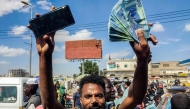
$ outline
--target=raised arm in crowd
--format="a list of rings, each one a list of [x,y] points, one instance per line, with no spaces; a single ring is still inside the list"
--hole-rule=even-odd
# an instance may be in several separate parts
[[[148,73],[148,63],[151,55],[150,54],[150,48],[147,41],[144,37],[144,33],[142,29],[139,29],[137,32],[138,38],[140,42],[139,43],[135,42],[130,42],[130,44],[137,57],[137,66],[134,74],[134,78],[132,83],[129,88],[129,92],[127,97],[124,100],[119,106],[118,108],[121,109],[133,109],[135,108],[137,104],[141,104],[147,89]],[[58,103],[55,97],[55,92],[52,77],[52,56],[54,49],[55,44],[54,42],[54,38],[55,32],[53,32],[53,33],[42,36],[44,37],[36,38],[36,45],[39,56],[39,60],[40,80],[40,90],[42,103],[42,107],[45,109],[64,109],[62,105]],[[96,86],[90,85],[84,83],[80,88],[81,88],[81,102],[83,109],[90,109],[94,107],[96,107],[96,109],[104,109],[106,103],[105,92],[105,85],[99,88],[100,85]],[[154,36],[151,35],[151,40],[154,44],[158,43]],[[96,95],[95,91],[102,92]],[[93,88],[94,92],[89,90],[92,90]],[[39,17],[38,13],[36,16]],[[51,8],[54,9],[54,7]],[[91,91],[89,92],[86,91]],[[98,102],[100,101],[101,103]]]

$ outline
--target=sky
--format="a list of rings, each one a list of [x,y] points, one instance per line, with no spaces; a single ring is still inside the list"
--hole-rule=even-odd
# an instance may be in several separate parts
[[[93,62],[97,62],[101,70],[106,68],[106,62],[110,54],[111,59],[131,58],[135,55],[128,42],[110,42],[108,39],[108,32],[107,25],[111,10],[118,0],[25,0],[33,6],[32,10],[33,10],[32,14],[34,18],[36,13],[42,14],[47,13],[52,5],[56,7],[64,6],[65,5],[69,5],[75,20],[75,24],[71,26],[57,32],[55,38],[55,49],[53,55],[53,71],[54,75],[58,75],[71,76],[74,74],[79,74],[80,70],[79,69],[80,61],[77,60],[73,62],[71,62],[65,59],[65,41],[77,40],[94,39],[101,39],[103,43],[103,50],[102,59]],[[151,34],[155,35],[158,41],[158,45],[154,46],[150,43],[149,43],[152,53],[152,62],[178,61],[183,60],[190,58],[190,10],[189,6],[190,4],[190,0],[142,0],[144,8],[148,21],[155,25],[151,28]],[[3,74],[7,75],[10,69],[17,69],[21,68],[29,71],[29,55],[30,45],[26,43],[30,43],[30,30],[26,27],[30,18],[30,6],[23,7],[21,0],[0,0],[0,75]],[[32,41],[32,64],[31,68],[32,70],[31,74],[39,74],[39,65],[38,56],[35,43],[35,38],[33,34]]]

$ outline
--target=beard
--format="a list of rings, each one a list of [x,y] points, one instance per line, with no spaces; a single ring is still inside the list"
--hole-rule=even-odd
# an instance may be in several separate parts
[[[91,105],[93,106],[85,107],[83,105],[81,109],[105,109],[105,108],[104,104],[103,106],[97,105]]]

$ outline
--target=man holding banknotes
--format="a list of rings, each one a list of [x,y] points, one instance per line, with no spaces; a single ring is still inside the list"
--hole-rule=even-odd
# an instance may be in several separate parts
[[[137,67],[135,71],[134,78],[134,79],[129,89],[129,93],[127,97],[125,99],[118,107],[118,109],[133,109],[137,106],[136,105],[141,103],[145,94],[147,89],[148,73],[148,62],[150,58],[150,48],[147,41],[144,37],[144,33],[142,29],[138,29],[137,31],[137,35],[139,40],[139,42],[130,42],[130,44],[137,57]],[[39,60],[40,80],[40,84],[41,90],[40,88],[41,93],[42,107],[45,109],[64,109],[62,105],[58,103],[55,97],[54,87],[52,77],[52,56],[54,49],[55,44],[54,39],[55,32],[52,32],[52,33],[45,35],[42,37],[37,37],[36,40],[36,45],[39,56]],[[94,88],[92,92],[91,94],[90,92],[91,97],[87,100],[84,99],[85,90],[82,90],[81,101],[81,102],[83,109],[104,109],[106,103],[104,90],[98,90],[102,88],[95,89],[97,88]],[[102,92],[103,96],[102,97],[98,99],[94,98],[94,91]],[[152,35],[151,34],[150,39],[153,42],[154,46],[157,42],[156,38]],[[94,103],[95,102],[102,105],[97,107],[93,105]],[[90,100],[93,102],[89,102],[89,99],[97,99],[95,100]],[[87,85],[83,85],[86,86],[82,88],[88,88]],[[39,14],[36,14],[36,17],[39,17]],[[52,7],[53,10],[56,7]],[[101,101],[101,103],[98,102]]]

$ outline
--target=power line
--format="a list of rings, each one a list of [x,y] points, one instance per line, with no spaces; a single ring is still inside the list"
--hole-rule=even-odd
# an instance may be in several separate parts
[[[104,25],[94,25],[94,27],[92,26],[87,27],[85,29],[95,29],[95,28],[104,28],[108,26],[104,24]],[[165,19],[159,18],[159,19],[149,20],[149,21],[156,21],[156,20],[166,20],[167,19],[167,20],[172,18],[177,18],[180,17],[180,18],[184,16],[167,17]],[[5,32],[5,30],[3,31],[0,30],[0,36],[6,34],[6,33],[13,34],[14,32]],[[70,30],[69,31],[75,31],[79,29],[73,29],[73,28]],[[178,21],[179,20],[180,21],[181,19],[178,19],[173,21]],[[162,22],[160,22],[161,24],[162,22],[167,22],[167,21],[162,21]],[[185,18],[187,21],[189,18]],[[186,15],[186,17],[188,16],[190,16],[190,14],[189,15]],[[19,32],[23,32],[23,31],[19,31]],[[28,33],[28,32],[25,32],[25,33]],[[182,20],[183,20],[183,19]],[[18,31],[17,31],[18,32]],[[3,34],[4,33],[4,34]]]
[[[151,15],[147,15],[147,19],[151,18],[158,17],[160,18],[159,20],[160,20],[162,19],[159,17],[166,17],[172,15],[185,14],[188,12],[184,13],[184,11],[189,11],[190,13],[190,9],[184,9],[186,10],[174,11],[163,13],[155,14]],[[79,25],[73,25],[72,28],[86,27],[87,26],[88,27],[89,26],[106,25],[104,24],[109,22],[107,21],[103,21],[101,22],[91,23]],[[9,30],[0,30],[1,31],[11,31]],[[170,18],[177,18],[175,17],[167,17]],[[166,16],[162,16],[165,14],[168,14]],[[155,20],[156,19],[151,19],[151,21]],[[183,15],[186,16],[188,15]],[[179,16],[182,17],[184,16]],[[24,29],[23,31],[25,31]]]
[[[105,22],[99,22],[95,23],[91,23],[90,22],[91,26],[86,24],[87,27],[90,27],[88,28],[84,28],[87,29],[94,29],[98,28],[98,29],[107,27],[108,26],[104,24],[109,22],[107,22],[107,21]],[[190,15],[190,14],[182,13],[180,14],[185,14],[186,15],[181,15],[177,16],[167,17],[169,15],[163,16],[160,18],[159,16],[159,19],[153,19],[148,21],[162,20],[171,19],[181,17],[179,18],[186,16],[186,17]],[[180,19],[168,21],[163,21],[159,23],[166,23],[175,22],[179,21],[190,20],[190,18],[182,18],[184,19]],[[1,33],[5,33],[7,35],[6,33],[13,34],[14,32],[7,30],[0,30],[0,36],[6,36]],[[186,11],[190,10],[190,9],[185,10],[177,11],[176,11],[164,13],[161,14],[168,14],[172,15],[169,13],[173,13],[173,15],[177,15],[180,13],[177,12],[185,11]],[[21,37],[1,37],[0,39],[15,38],[23,38]],[[79,29],[73,29],[73,28],[70,30],[68,31],[75,31]],[[19,30],[21,31],[16,31],[19,32],[23,32],[27,30]],[[98,31],[93,31],[93,30],[90,32],[96,32]],[[160,14],[153,14],[156,15],[162,15]],[[84,26],[79,26],[82,27],[86,27]],[[179,13],[177,14],[175,13]],[[75,28],[77,28],[76,26]],[[25,33],[27,33],[26,31]],[[72,34],[71,32],[70,34]],[[59,35],[58,33],[57,35]],[[60,35],[62,35],[61,33]]]
[[[185,15],[179,15],[181,16],[168,17],[166,16],[165,18],[161,18],[150,20],[147,21],[151,21],[162,20],[175,18],[181,17],[185,17],[183,16]],[[186,18],[188,16],[190,16],[190,14],[186,15],[185,14]]]
[[[185,19],[175,20],[170,21],[160,22],[161,23],[168,23],[181,21],[188,20],[190,20],[190,18]],[[5,39],[18,38],[24,38],[22,37],[18,37],[14,36],[16,37],[0,37],[0,39]],[[101,29],[103,30],[97,30],[91,31],[89,32],[94,32],[107,31],[109,29]],[[66,34],[56,34],[59,35],[68,35]],[[80,32],[83,33],[88,33],[86,32]],[[69,33],[72,34],[74,33]]]
[[[168,13],[170,12],[160,14],[148,15],[153,17],[147,17],[148,20],[149,18],[149,21],[162,20],[174,18],[180,17],[184,17],[185,16],[186,17],[190,15],[190,14],[189,14],[182,12],[184,13],[180,13],[176,14],[176,12],[180,12],[190,10],[190,9],[186,9],[188,10],[174,11],[170,13],[175,13],[173,14]],[[84,24],[81,26],[76,27],[78,26],[76,25],[74,25],[70,28],[74,29],[74,28],[89,27],[91,26],[92,27],[87,29],[90,29],[94,26],[98,28],[99,27],[102,25],[104,25],[108,23],[108,21],[103,21],[105,22],[100,22],[94,23]],[[6,32],[4,33],[9,32],[11,35],[11,33],[15,33],[11,30],[0,30],[0,33]],[[152,19],[150,18],[154,18],[154,17],[159,17],[159,19]],[[23,32],[27,30],[21,30],[18,32]],[[180,16],[172,16],[170,15],[179,15],[180,14]],[[164,16],[162,14],[168,14]],[[154,16],[156,15],[160,15],[160,17],[158,16]],[[172,17],[166,17],[169,16],[170,16]],[[190,13],[190,11],[188,12]],[[72,31],[74,30],[70,30]]]
[[[162,13],[150,15],[147,15],[147,17],[150,16],[154,16],[166,14],[171,13],[176,13],[184,11],[190,11],[190,9],[184,9],[186,10],[173,11]]]

